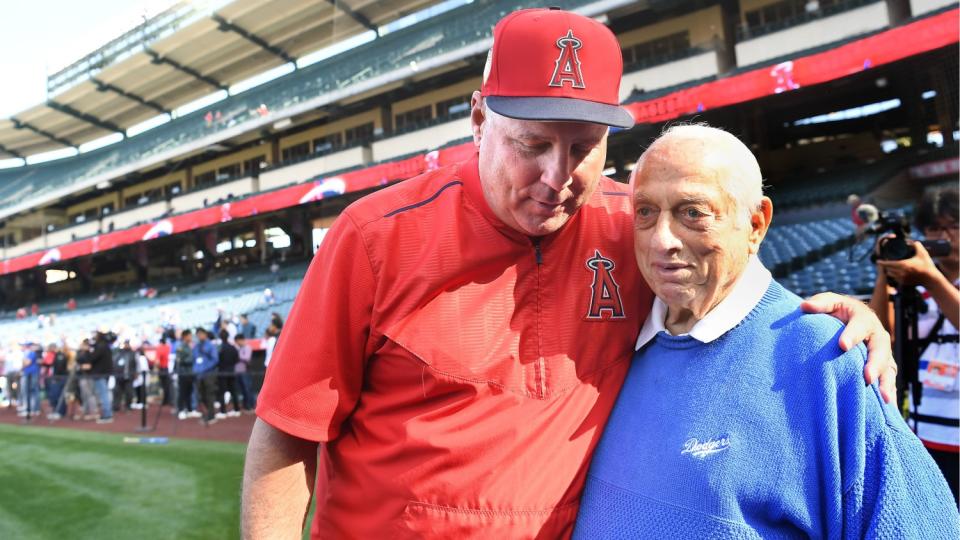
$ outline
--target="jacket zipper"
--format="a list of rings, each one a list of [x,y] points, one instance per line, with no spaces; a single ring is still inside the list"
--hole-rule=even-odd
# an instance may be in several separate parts
[[[537,282],[536,291],[537,297],[536,314],[537,336],[537,350],[538,358],[535,364],[536,372],[534,376],[536,383],[537,394],[540,399],[545,398],[547,393],[546,382],[546,369],[545,360],[542,355],[542,328],[541,324],[542,314],[541,303],[540,298],[542,290],[541,286],[542,282],[541,268],[543,264],[543,256],[541,248],[541,239],[538,237],[532,239],[535,252],[535,259],[537,266]]]

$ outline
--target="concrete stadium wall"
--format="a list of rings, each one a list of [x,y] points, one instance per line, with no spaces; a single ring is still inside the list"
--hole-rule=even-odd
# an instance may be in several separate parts
[[[98,233],[100,229],[100,224],[96,220],[46,234],[46,246],[50,247],[63,245],[77,239],[88,237]]]
[[[321,126],[300,132],[280,139],[280,151],[304,142],[309,142],[316,138],[326,136],[335,133],[341,133],[345,131],[367,123],[374,123],[374,129],[382,129],[381,115],[379,109],[372,109],[362,113],[345,118],[340,119]]]
[[[166,201],[160,201],[120,212],[103,218],[103,231],[109,231],[112,222],[113,230],[118,230],[126,228],[139,222],[146,222],[158,218],[166,212],[168,208]]]
[[[260,190],[264,191],[288,185],[305,181],[328,172],[359,165],[370,161],[368,148],[360,147],[355,147],[306,161],[263,173],[260,177]]]
[[[627,31],[617,36],[623,48],[647,42],[673,34],[685,31],[689,32],[691,47],[712,47],[716,39],[723,34],[720,6],[713,6],[698,11],[665,20],[643,27]]]
[[[450,141],[471,136],[470,117],[465,117],[453,121],[382,140],[373,143],[372,148],[374,161],[381,161],[417,151],[429,150],[437,148]]]
[[[959,3],[955,0],[910,0],[911,8],[913,16],[921,15],[940,8],[951,5],[956,7]]]
[[[40,236],[7,249],[5,253],[5,258],[13,257],[26,254],[38,250],[45,248],[44,237]]]
[[[171,208],[176,213],[202,208],[205,206],[204,201],[208,204],[212,204],[219,199],[228,197],[230,195],[238,197],[244,196],[253,192],[253,182],[251,177],[241,179],[204,189],[188,193],[184,195],[171,199]]]
[[[634,89],[649,91],[658,89],[717,74],[716,54],[712,50],[698,55],[661,65],[625,74],[622,80],[620,90],[620,98],[621,102],[627,98]]]
[[[883,1],[866,6],[766,35],[737,43],[736,52],[738,65],[745,66],[771,59],[882,28],[888,25],[887,7]]]

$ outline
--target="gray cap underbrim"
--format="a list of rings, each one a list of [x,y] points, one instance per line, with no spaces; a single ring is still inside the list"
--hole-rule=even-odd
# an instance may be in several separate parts
[[[488,96],[485,99],[487,106],[500,115],[520,120],[585,122],[611,126],[626,129],[633,127],[635,122],[631,114],[620,106],[570,98],[532,97]]]

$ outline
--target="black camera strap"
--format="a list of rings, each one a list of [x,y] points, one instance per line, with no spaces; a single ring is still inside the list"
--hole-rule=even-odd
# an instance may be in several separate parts
[[[935,343],[941,344],[946,343],[956,343],[960,342],[960,334],[941,335],[940,332],[945,321],[945,317],[943,313],[940,313],[937,320],[926,338],[918,340],[918,350],[922,353],[930,344]]]
[[[911,417],[917,421],[925,423],[960,428],[960,419],[950,418],[912,413]]]

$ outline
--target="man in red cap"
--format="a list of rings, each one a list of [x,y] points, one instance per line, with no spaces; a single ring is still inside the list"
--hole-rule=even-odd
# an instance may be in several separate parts
[[[293,537],[300,533],[314,486],[320,442],[326,473],[312,528],[313,537],[552,538],[570,535],[590,458],[625,376],[638,332],[653,298],[638,272],[632,251],[632,218],[628,186],[603,178],[608,126],[631,127],[634,119],[617,103],[622,59],[617,39],[603,24],[561,10],[533,9],[514,12],[498,22],[481,89],[472,96],[472,131],[478,154],[468,162],[424,174],[363,198],[342,213],[314,259],[273,356],[257,408],[258,417],[247,451],[243,500],[244,538]],[[874,370],[888,362],[889,340],[865,306],[830,299],[845,310],[865,314],[848,327],[855,340],[876,331]]]

